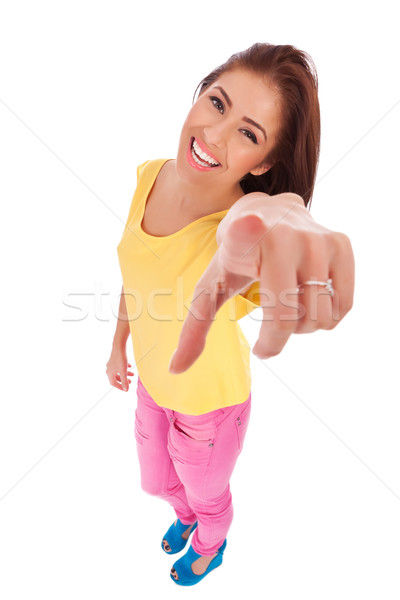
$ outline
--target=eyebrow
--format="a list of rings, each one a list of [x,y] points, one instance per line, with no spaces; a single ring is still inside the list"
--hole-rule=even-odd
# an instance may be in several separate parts
[[[251,124],[262,132],[265,138],[267,141],[267,137],[265,129],[259,124],[253,120],[247,117],[242,117],[242,120]],[[229,97],[225,90],[220,86],[215,86],[215,88],[220,90],[229,107],[231,108],[232,106],[232,102]]]

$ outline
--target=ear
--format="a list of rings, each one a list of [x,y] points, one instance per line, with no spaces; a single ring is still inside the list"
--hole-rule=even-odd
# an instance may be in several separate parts
[[[250,174],[257,176],[261,175],[267,172],[273,165],[268,164],[264,164],[250,171]]]

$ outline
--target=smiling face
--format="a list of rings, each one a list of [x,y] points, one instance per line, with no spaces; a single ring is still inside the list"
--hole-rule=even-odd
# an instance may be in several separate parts
[[[228,191],[238,188],[239,182],[246,174],[260,175],[273,165],[264,164],[265,158],[275,145],[279,128],[280,110],[279,93],[258,75],[244,69],[235,69],[224,73],[201,94],[193,105],[183,125],[179,143],[176,165],[179,176],[188,183],[220,186]]]

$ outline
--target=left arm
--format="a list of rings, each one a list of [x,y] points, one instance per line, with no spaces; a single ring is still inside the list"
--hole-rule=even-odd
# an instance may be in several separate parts
[[[354,258],[350,241],[345,234],[332,231],[315,222],[304,205],[303,199],[296,194],[286,193],[272,196],[259,192],[254,192],[239,199],[231,208],[217,229],[217,241],[219,248],[195,287],[192,303],[182,328],[171,372],[179,373],[187,370],[201,354],[204,348],[207,334],[217,311],[230,298],[239,293],[245,294],[255,281],[260,281],[260,298],[263,311],[263,319],[258,340],[253,348],[253,353],[263,359],[279,354],[292,333],[308,333],[320,329],[333,329],[343,318],[352,307],[354,290]],[[333,281],[333,296],[321,285],[300,285],[309,281],[326,282],[330,277]],[[223,285],[218,285],[218,281],[223,281]]]

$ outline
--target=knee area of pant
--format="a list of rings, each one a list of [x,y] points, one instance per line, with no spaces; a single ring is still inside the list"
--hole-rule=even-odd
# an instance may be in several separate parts
[[[156,483],[151,481],[147,482],[143,482],[142,480],[141,485],[141,487],[144,492],[152,496],[163,498],[169,495],[167,491]]]

